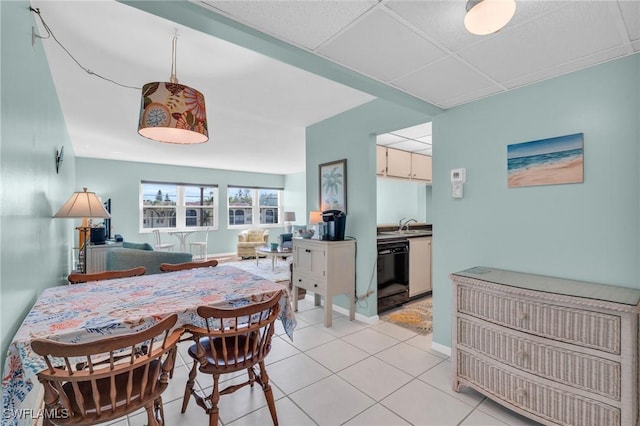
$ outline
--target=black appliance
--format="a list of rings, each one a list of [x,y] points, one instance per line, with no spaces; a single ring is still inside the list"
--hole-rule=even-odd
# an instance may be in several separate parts
[[[337,210],[329,210],[321,212],[324,224],[324,235],[320,238],[324,240],[340,241],[344,240],[345,233],[346,215],[343,211]]]
[[[106,229],[103,227],[95,227],[90,229],[90,240],[92,244],[96,245],[105,244],[106,242]]]
[[[409,241],[405,239],[378,243],[377,274],[378,313],[386,311],[399,306],[409,301]]]

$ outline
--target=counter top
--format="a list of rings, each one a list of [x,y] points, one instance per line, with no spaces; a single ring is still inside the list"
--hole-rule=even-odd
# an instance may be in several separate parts
[[[408,230],[398,231],[398,225],[377,225],[377,240],[379,241],[396,240],[421,237],[432,236],[432,224],[419,223],[417,224],[412,224]]]
[[[421,237],[432,236],[432,230],[411,230],[409,231],[395,231],[379,232],[377,236],[377,241],[382,241],[398,239],[405,239]]]

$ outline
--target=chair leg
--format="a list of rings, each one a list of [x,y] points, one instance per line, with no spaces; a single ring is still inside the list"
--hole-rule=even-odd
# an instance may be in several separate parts
[[[260,370],[260,376],[256,377],[256,381],[261,385],[264,392],[265,396],[272,419],[274,426],[278,426],[278,422],[276,409],[275,402],[272,389],[269,383],[269,378],[265,366],[264,361],[259,362]]]
[[[211,406],[208,411],[209,415],[209,426],[218,426],[219,416],[219,410],[218,403],[220,398],[219,389],[219,374],[213,374],[213,389],[211,394],[209,398],[210,400]]]
[[[188,380],[186,384],[184,393],[182,406],[181,413],[185,413],[190,398],[193,391],[194,386],[195,382],[195,378],[197,374],[197,369],[198,361],[194,360],[193,366],[189,374]]]
[[[145,406],[145,409],[147,413],[148,421],[148,426],[164,426],[164,416],[162,412],[162,405],[161,396],[156,399]],[[156,416],[157,409],[160,416]]]

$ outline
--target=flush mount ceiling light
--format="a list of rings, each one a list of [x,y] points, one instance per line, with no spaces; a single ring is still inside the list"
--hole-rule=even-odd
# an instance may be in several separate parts
[[[469,32],[476,35],[486,35],[494,33],[500,30],[510,21],[514,14],[516,9],[516,5],[515,0],[468,0],[466,6],[466,14],[464,20],[464,25]]]
[[[139,122],[138,133],[147,138],[162,142],[180,144],[196,144],[208,142],[208,130],[204,95],[197,90],[179,83],[176,74],[176,54],[177,36],[173,36],[172,45],[172,64],[170,82],[153,82],[143,85]]]

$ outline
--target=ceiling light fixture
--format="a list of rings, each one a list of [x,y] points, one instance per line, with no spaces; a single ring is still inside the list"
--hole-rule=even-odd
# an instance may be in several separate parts
[[[196,144],[208,142],[208,130],[204,95],[197,90],[179,83],[176,74],[176,56],[177,34],[172,40],[172,64],[170,82],[153,82],[143,85],[139,122],[138,133],[147,138],[161,142],[181,144]]]
[[[466,14],[464,20],[464,25],[469,32],[476,35],[486,35],[494,33],[503,28],[512,18],[516,9],[516,5],[515,0],[468,0],[466,6]]]

